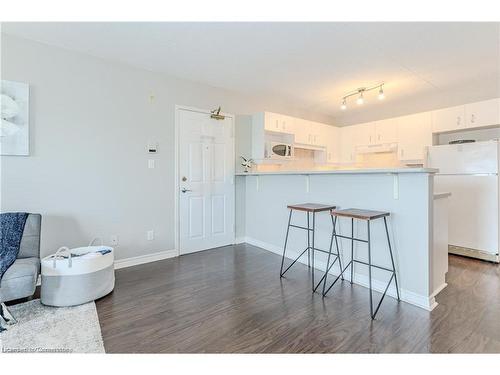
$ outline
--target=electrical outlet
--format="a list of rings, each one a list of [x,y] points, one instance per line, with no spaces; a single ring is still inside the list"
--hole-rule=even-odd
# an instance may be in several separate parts
[[[111,245],[115,245],[114,246],[118,245],[118,236],[116,235],[111,235],[110,238]]]
[[[154,232],[153,230],[149,230],[148,232],[147,230],[147,240],[150,241],[154,240]]]

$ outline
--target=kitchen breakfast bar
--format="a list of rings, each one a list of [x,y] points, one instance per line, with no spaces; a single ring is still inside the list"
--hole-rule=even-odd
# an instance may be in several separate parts
[[[447,193],[434,194],[433,179],[437,169],[419,168],[395,168],[391,169],[343,169],[323,171],[288,171],[236,173],[237,212],[237,231],[239,240],[281,255],[289,216],[287,205],[302,203],[314,203],[334,205],[340,209],[355,208],[390,212],[387,220],[398,280],[401,300],[431,311],[436,305],[435,296],[446,286],[445,277],[448,267],[447,250]],[[372,263],[388,268],[391,263],[383,220],[374,220],[371,227]],[[328,212],[318,212],[316,216],[316,248],[329,249],[332,230],[332,221]],[[307,246],[307,237],[303,230],[291,228],[288,240],[287,257],[294,260]],[[372,274],[373,290],[384,291],[390,276],[384,270],[373,269]],[[368,267],[358,263],[354,270],[353,283],[368,287]],[[339,248],[342,261],[348,263],[351,256],[351,240],[339,238]],[[351,219],[340,217],[336,229],[338,234],[351,237]],[[316,252],[315,267],[320,278],[326,267],[327,254]],[[367,247],[365,243],[355,242],[354,248],[355,258],[367,260]],[[354,238],[367,238],[366,225],[354,220]],[[306,215],[294,214],[292,220],[297,226],[307,226]],[[392,282],[387,292],[388,296],[396,297],[396,290]],[[307,265],[307,253],[298,261]],[[332,267],[331,272],[334,276],[339,272],[337,267]],[[349,281],[350,271],[343,276]]]

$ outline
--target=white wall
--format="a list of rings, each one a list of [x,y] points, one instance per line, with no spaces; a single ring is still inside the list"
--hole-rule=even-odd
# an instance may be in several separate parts
[[[256,112],[265,107],[277,112],[298,112],[281,102],[266,103],[228,91],[167,77],[146,71],[18,38],[2,34],[1,54],[1,78],[29,83],[31,88],[31,155],[27,157],[1,157],[1,210],[38,212],[43,214],[42,237],[42,255],[47,255],[63,245],[73,246],[84,245],[95,236],[102,236],[107,243],[111,234],[119,235],[118,259],[174,249],[174,106],[178,104],[210,109],[221,106],[225,112],[239,114]],[[156,159],[156,169],[147,169],[148,155],[145,150],[149,139],[159,143],[159,153],[151,158]],[[154,228],[155,241],[147,241],[145,232]]]

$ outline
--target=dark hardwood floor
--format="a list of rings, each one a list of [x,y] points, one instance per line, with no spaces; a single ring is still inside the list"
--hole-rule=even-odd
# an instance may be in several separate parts
[[[439,304],[431,313],[391,298],[385,300],[374,322],[369,317],[368,292],[366,288],[345,282],[335,287],[326,298],[311,294],[308,267],[298,264],[280,282],[279,273],[280,257],[258,248],[244,244],[226,247],[120,270],[116,274],[116,288],[112,294],[96,302],[106,351],[110,353],[180,353],[189,352],[313,353],[431,352],[435,353],[458,352],[467,353],[500,352],[500,269],[498,265],[450,255],[450,265],[447,280],[449,285],[437,298]]]

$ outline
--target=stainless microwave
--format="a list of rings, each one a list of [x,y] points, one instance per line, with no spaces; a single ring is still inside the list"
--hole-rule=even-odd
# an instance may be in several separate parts
[[[266,143],[265,157],[269,159],[289,159],[293,157],[294,149],[293,144],[291,144],[280,142],[270,142],[272,141]]]

